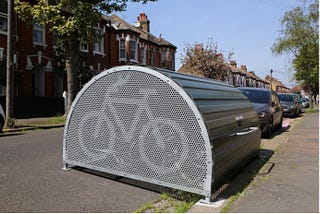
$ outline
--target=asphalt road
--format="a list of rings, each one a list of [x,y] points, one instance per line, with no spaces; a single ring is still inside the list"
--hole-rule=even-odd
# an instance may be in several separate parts
[[[26,133],[12,136],[4,136],[0,137],[0,212],[108,212],[131,212],[137,209],[143,204],[148,203],[159,197],[159,193],[151,191],[112,179],[87,173],[80,170],[74,170],[66,171],[62,170],[63,165],[62,158],[62,148],[63,128],[58,129],[40,130],[30,131]]]

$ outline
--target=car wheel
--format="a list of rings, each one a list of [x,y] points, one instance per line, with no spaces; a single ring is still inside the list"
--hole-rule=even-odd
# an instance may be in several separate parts
[[[264,132],[264,137],[270,137],[272,133],[273,127],[273,120],[271,117],[267,125],[267,129],[265,133]]]
[[[283,122],[283,118],[282,115],[279,123],[276,128],[277,130],[281,130]]]

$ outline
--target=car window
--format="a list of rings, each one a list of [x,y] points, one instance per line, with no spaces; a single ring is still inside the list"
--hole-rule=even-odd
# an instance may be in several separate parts
[[[294,102],[294,99],[292,95],[286,94],[278,94],[280,100],[286,102]]]
[[[270,93],[267,91],[252,90],[248,89],[240,89],[241,92],[248,98],[250,102],[257,103],[269,104],[270,102]]]

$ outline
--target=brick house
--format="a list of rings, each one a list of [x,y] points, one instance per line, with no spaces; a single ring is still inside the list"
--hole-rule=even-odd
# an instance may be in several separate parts
[[[235,60],[230,60],[229,65],[230,70],[229,71],[226,76],[225,81],[227,83],[236,87],[253,87],[266,88],[270,88],[270,81],[266,79],[263,79],[257,76],[254,71],[248,71],[246,65],[241,65],[238,69],[237,64]],[[187,69],[184,65],[177,71],[180,72],[185,73],[193,75],[197,75],[197,73],[192,71],[193,70]],[[202,48],[202,47],[203,46],[199,45],[198,46]]]
[[[173,70],[175,70],[175,60],[176,46],[161,37],[156,37],[150,33],[150,19],[142,12],[133,26],[116,15],[108,16],[102,15],[102,21],[96,25],[96,31],[104,36],[100,40],[94,44],[89,44],[81,43],[80,48],[82,65],[84,69],[88,69],[92,72],[92,76],[104,70],[118,65],[133,64],[158,67]],[[30,96],[61,97],[64,90],[66,90],[66,74],[63,67],[64,65],[63,61],[59,61],[55,55],[57,35],[48,31],[45,27],[36,24],[29,26],[15,16],[14,31],[15,40],[13,46],[14,46],[15,72],[19,73],[20,77],[19,83],[15,88],[15,96]],[[7,5],[6,1],[0,0],[0,62],[5,60],[7,41]],[[0,96],[5,96],[5,86],[0,84]],[[79,90],[84,83],[83,79],[79,78]]]

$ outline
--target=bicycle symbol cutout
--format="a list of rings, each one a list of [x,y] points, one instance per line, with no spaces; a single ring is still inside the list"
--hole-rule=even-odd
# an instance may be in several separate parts
[[[85,154],[94,161],[101,159],[106,156],[112,156],[121,167],[127,164],[118,154],[116,150],[116,146],[119,134],[127,147],[127,149],[137,148],[141,159],[148,168],[159,173],[164,174],[173,173],[180,170],[187,158],[188,152],[188,147],[186,134],[180,125],[175,121],[169,118],[160,117],[154,116],[152,109],[147,100],[158,93],[156,89],[144,88],[140,88],[137,93],[139,98],[125,97],[112,95],[112,92],[116,92],[130,80],[131,76],[128,72],[127,74],[119,76],[116,82],[108,87],[105,97],[99,110],[86,113],[79,124],[78,135],[81,147]],[[89,127],[91,136],[95,142],[101,134],[108,133],[108,145],[104,148],[92,148],[86,141],[84,134],[88,122],[94,125]],[[130,107],[134,106],[135,112],[130,124],[126,127],[115,105],[121,105],[126,111],[126,107]],[[144,115],[145,120],[140,119]],[[146,122],[141,126],[144,121]]]

